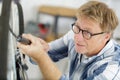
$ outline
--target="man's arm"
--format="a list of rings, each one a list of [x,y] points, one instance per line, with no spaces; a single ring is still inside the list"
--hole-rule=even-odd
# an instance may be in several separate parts
[[[37,61],[38,64],[45,79],[46,80],[59,80],[62,75],[58,68],[57,67],[51,60],[49,56],[45,53],[46,54],[41,55]]]
[[[59,60],[64,58],[68,56],[69,44],[70,41],[73,40],[73,36],[74,34],[71,30],[62,37],[49,43],[49,45],[50,49],[49,49],[48,53],[51,59],[56,62],[56,61],[60,61]]]
[[[26,45],[19,43],[18,44],[19,49],[25,54],[33,58],[38,64],[40,68],[44,78],[48,80],[59,80],[62,74],[61,73],[54,63],[52,61],[46,52],[46,51],[43,45],[42,44],[41,40],[38,38],[28,34],[24,34],[23,37],[30,40],[31,42],[31,44],[30,45]]]

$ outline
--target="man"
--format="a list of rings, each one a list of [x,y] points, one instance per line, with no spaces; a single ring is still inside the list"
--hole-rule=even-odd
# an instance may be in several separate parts
[[[43,40],[33,36],[29,34],[24,34],[23,37],[28,39],[32,42],[31,43],[30,45],[24,45],[18,42],[18,46],[24,54],[26,54],[33,58],[38,64],[40,68],[45,79],[50,80],[120,80],[120,46],[113,40],[111,38],[114,30],[118,24],[118,20],[115,14],[112,9],[111,9],[105,4],[101,2],[95,1],[90,1],[85,4],[81,6],[78,10],[76,15],[77,19],[75,23],[73,24],[72,25],[72,31],[70,31],[64,36],[63,37],[48,44],[44,41]],[[69,56],[70,64],[69,74],[62,74],[52,61],[58,61],[63,58],[64,58]]]

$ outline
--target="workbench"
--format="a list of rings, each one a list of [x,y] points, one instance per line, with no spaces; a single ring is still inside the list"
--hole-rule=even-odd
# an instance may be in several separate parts
[[[53,28],[53,32],[54,32],[56,39],[58,36],[58,18],[63,17],[68,18],[77,19],[75,17],[76,13],[76,9],[63,7],[57,6],[53,6],[43,5],[39,7],[38,8],[38,14],[36,15],[38,15],[37,19],[38,17],[37,21],[39,21],[40,15],[40,14],[44,14],[53,16],[54,18],[54,23],[52,24],[54,24]]]

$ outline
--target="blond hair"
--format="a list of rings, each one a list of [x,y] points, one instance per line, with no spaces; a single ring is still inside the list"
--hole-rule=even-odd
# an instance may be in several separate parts
[[[96,21],[100,23],[101,30],[102,29],[105,33],[105,31],[108,32],[113,32],[113,30],[117,27],[118,23],[118,19],[116,15],[112,9],[110,8],[104,3],[97,1],[90,1],[80,7],[77,12],[77,17],[80,18],[81,16],[85,16]]]

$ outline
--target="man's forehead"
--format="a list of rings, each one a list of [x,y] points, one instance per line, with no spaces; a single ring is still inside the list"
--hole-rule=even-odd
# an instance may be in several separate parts
[[[82,29],[87,30],[91,32],[94,32],[92,31],[98,28],[100,28],[100,24],[96,21],[89,18],[81,17],[83,18],[77,18],[77,21],[74,23]]]

